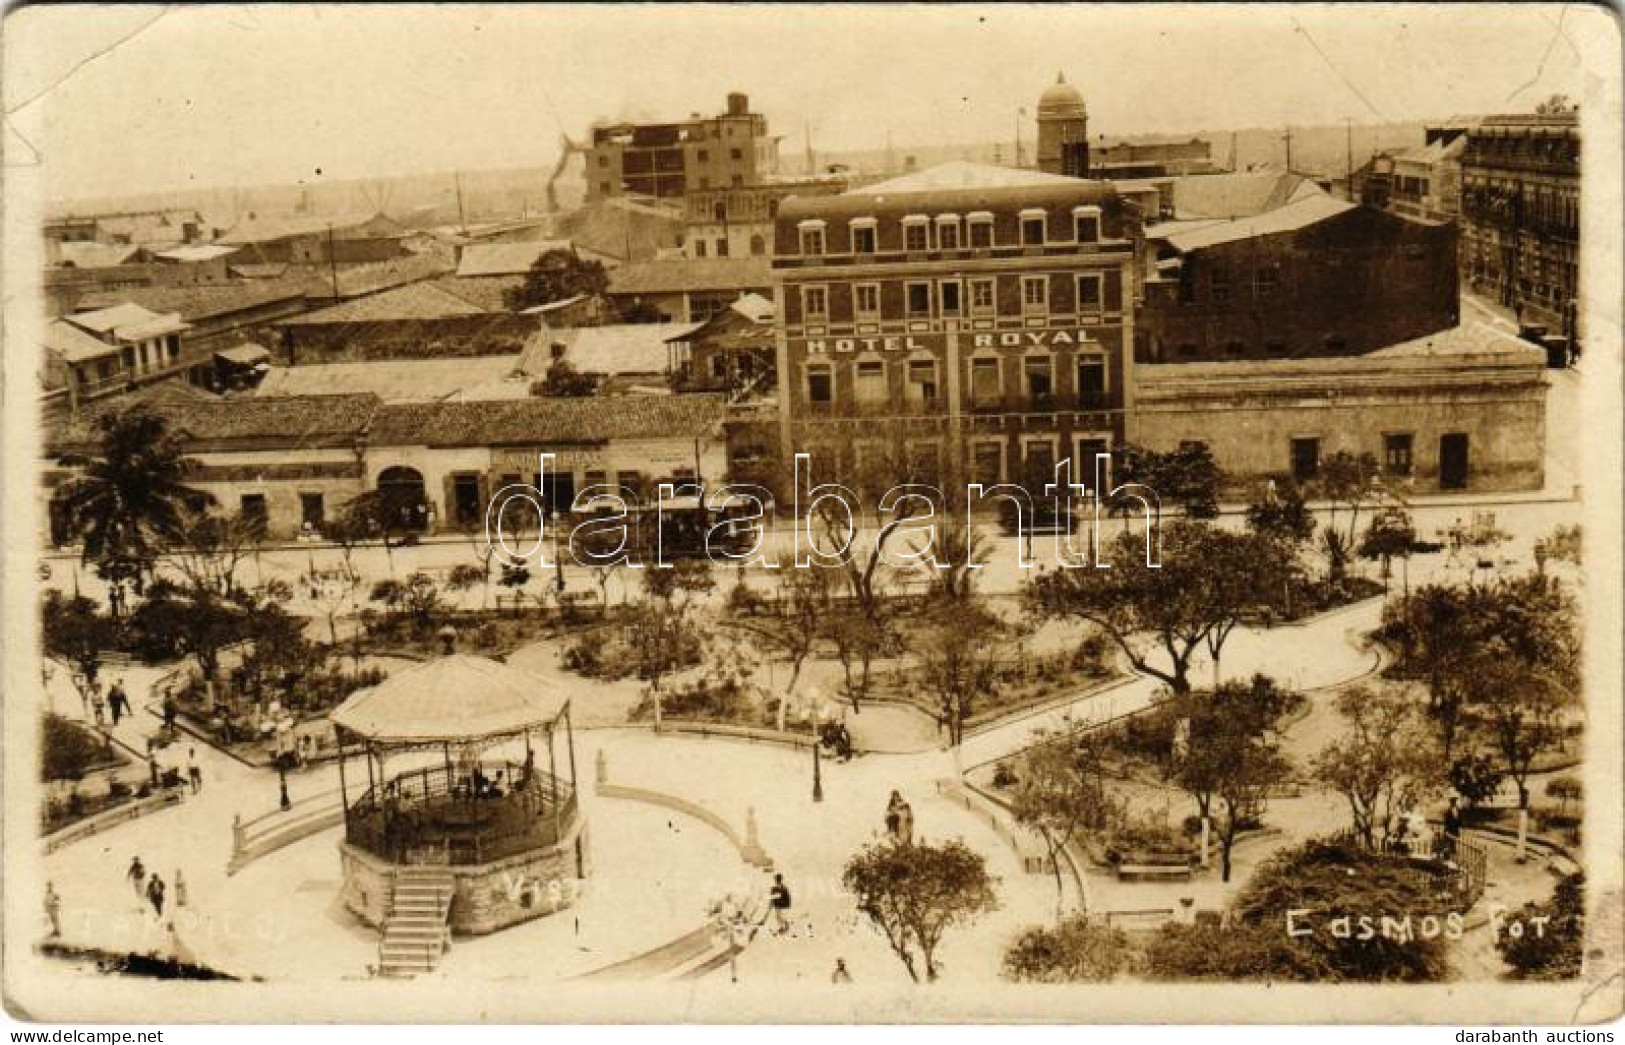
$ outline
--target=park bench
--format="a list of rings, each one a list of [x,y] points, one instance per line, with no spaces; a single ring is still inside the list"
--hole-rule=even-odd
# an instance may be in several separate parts
[[[1183,852],[1142,851],[1124,852],[1116,862],[1115,869],[1118,879],[1134,877],[1178,877],[1188,879],[1192,873],[1190,856]]]

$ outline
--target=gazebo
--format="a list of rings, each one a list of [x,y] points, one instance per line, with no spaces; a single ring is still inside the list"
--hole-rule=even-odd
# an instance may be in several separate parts
[[[340,845],[346,905],[363,920],[385,928],[387,948],[391,923],[417,918],[432,901],[437,921],[457,933],[486,933],[569,906],[586,871],[585,826],[577,804],[575,756],[568,695],[556,684],[486,658],[454,654],[416,665],[350,697],[331,714],[338,744],[345,833]],[[365,764],[365,791],[356,777],[356,755]],[[544,737],[546,750],[540,754],[532,742]],[[522,757],[512,750],[523,740]]]

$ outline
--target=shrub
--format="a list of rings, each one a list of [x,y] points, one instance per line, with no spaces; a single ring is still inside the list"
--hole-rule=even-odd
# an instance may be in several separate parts
[[[1026,929],[1009,948],[1004,957],[1004,976],[1019,982],[1057,983],[1110,981],[1123,972],[1133,971],[1137,963],[1137,955],[1127,936],[1120,930],[1091,921],[1086,913],[1070,915],[1054,928],[1039,926]]]
[[[1539,980],[1571,979],[1580,975],[1584,940],[1584,877],[1581,872],[1563,877],[1555,884],[1551,900],[1543,903],[1532,902],[1507,915],[1507,925],[1520,924],[1523,928],[1522,934],[1516,937],[1504,927],[1496,939],[1496,948],[1516,979]],[[1533,919],[1546,918],[1543,931],[1536,931]]]
[[[46,781],[79,780],[103,756],[103,745],[83,727],[59,715],[48,713],[44,716],[41,764],[42,778]]]
[[[991,783],[996,787],[1011,787],[1016,785],[1019,781],[1017,776],[1006,762],[1001,761],[996,764]]]

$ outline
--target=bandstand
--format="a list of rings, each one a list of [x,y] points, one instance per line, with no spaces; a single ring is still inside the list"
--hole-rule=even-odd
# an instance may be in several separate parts
[[[447,934],[484,934],[570,906],[588,869],[585,824],[577,802],[575,756],[568,696],[555,684],[486,658],[451,654],[397,673],[375,687],[355,693],[330,715],[337,736],[345,831],[340,847],[344,903],[356,916],[384,930],[383,953],[440,950]],[[365,791],[357,773],[357,755],[365,766]]]

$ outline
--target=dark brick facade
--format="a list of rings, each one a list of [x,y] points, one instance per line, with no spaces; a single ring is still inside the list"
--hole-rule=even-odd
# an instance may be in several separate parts
[[[1146,281],[1135,355],[1141,362],[1162,363],[1355,355],[1453,327],[1459,320],[1456,229],[1452,225],[1415,222],[1362,205],[1298,228],[1246,237],[1183,251],[1164,243],[1159,254],[1163,264],[1177,259],[1176,270],[1163,269]]]

